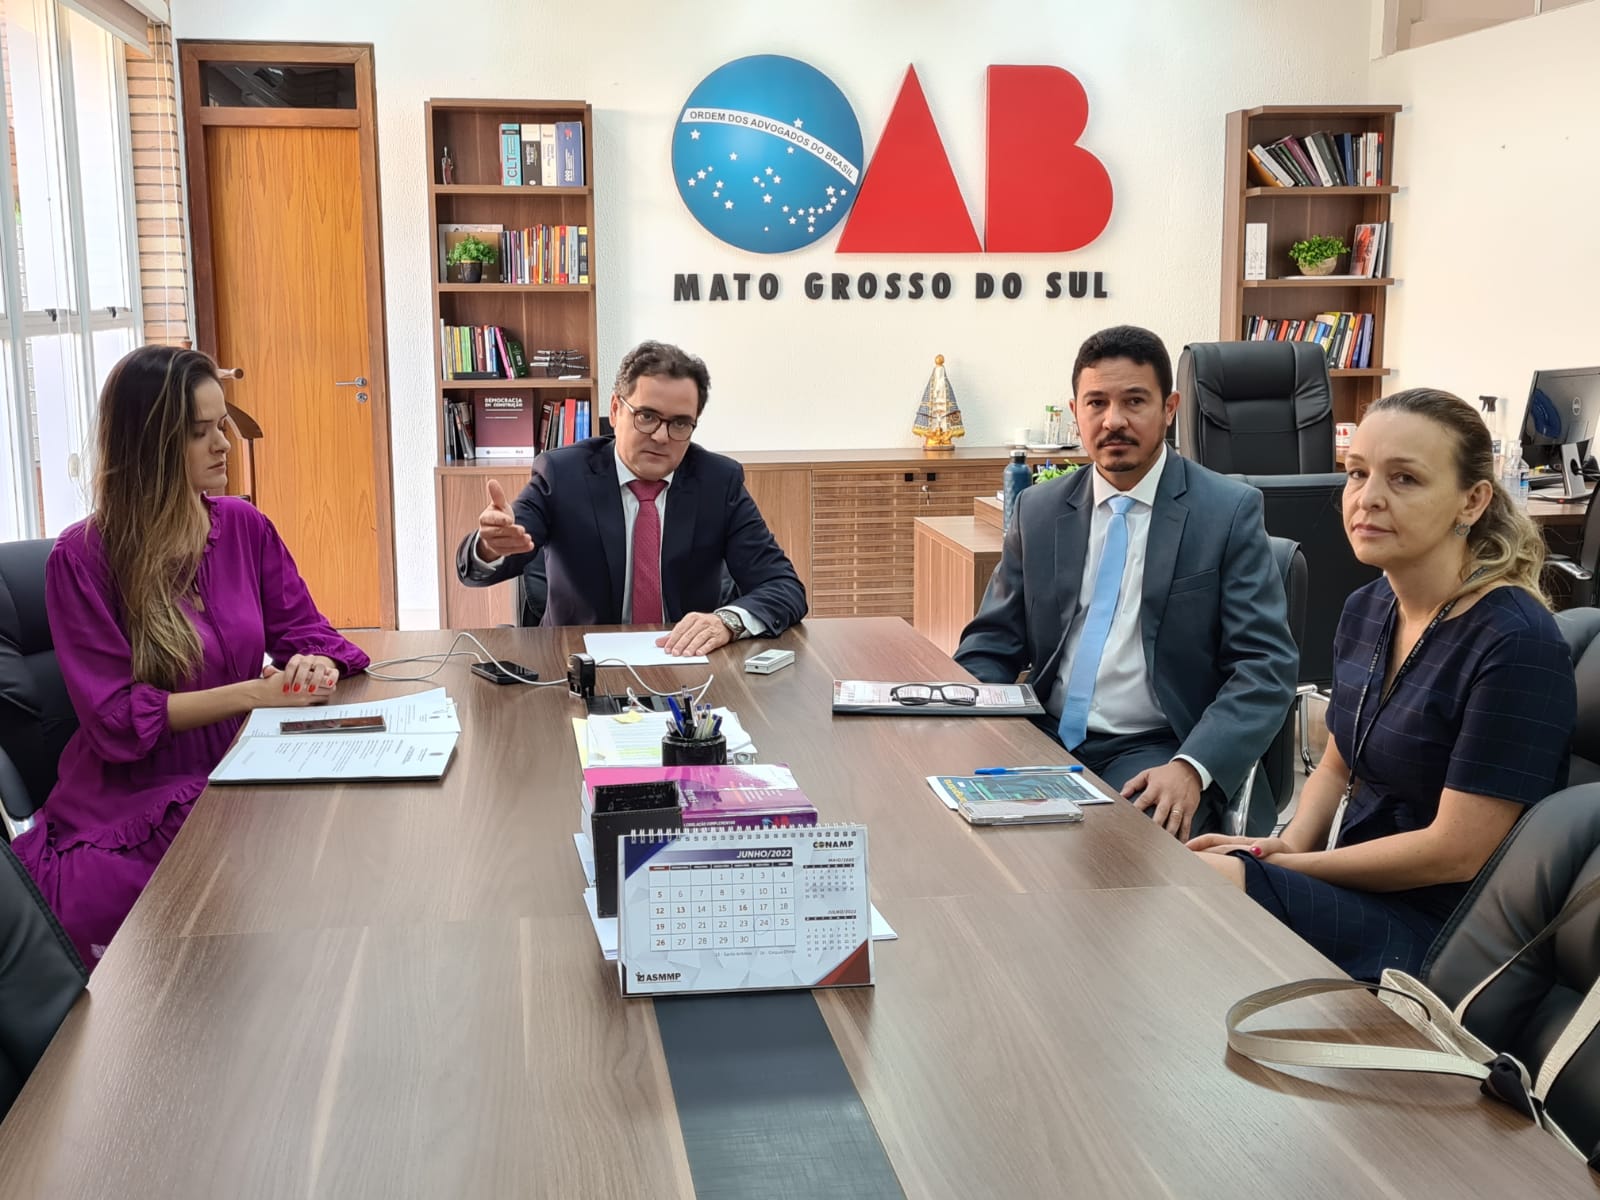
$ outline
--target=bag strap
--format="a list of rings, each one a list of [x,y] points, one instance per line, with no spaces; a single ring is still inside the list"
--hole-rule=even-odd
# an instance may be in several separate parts
[[[1495,1053],[1459,1025],[1443,1002],[1421,985],[1395,972],[1385,973],[1386,984],[1376,985],[1349,979],[1312,979],[1280,985],[1253,993],[1231,1006],[1226,1017],[1228,1047],[1255,1061],[1279,1065],[1416,1071],[1454,1075],[1480,1080],[1488,1078]],[[1389,1004],[1385,992],[1421,1010],[1416,1019],[1396,1008],[1442,1049],[1434,1050],[1300,1040],[1240,1031],[1238,1026],[1256,1014],[1296,1000],[1349,991],[1375,991]],[[1409,988],[1392,985],[1403,981]]]

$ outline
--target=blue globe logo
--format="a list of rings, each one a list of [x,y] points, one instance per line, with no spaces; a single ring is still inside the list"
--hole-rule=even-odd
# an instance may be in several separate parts
[[[729,62],[711,73],[694,88],[680,113],[672,139],[672,165],[679,194],[699,225],[721,240],[740,249],[760,253],[783,253],[813,244],[840,223],[854,201],[861,178],[863,146],[859,123],[846,97],[830,79],[809,64],[781,55],[756,55]]]

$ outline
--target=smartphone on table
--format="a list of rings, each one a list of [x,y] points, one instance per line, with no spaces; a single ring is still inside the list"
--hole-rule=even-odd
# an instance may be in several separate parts
[[[535,682],[539,679],[538,673],[520,664],[506,660],[497,662],[479,662],[472,665],[471,669],[472,673],[498,684],[507,684]]]

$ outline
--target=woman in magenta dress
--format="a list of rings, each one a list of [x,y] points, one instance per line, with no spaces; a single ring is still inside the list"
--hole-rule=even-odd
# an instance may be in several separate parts
[[[228,412],[213,362],[198,352],[148,345],[130,353],[111,371],[102,393],[98,421],[94,514],[61,533],[47,563],[47,612],[64,680],[80,724],[61,756],[58,780],[33,827],[13,845],[87,963],[94,966],[143,889],[247,714],[255,708],[325,704],[342,677],[367,667],[367,655],[333,629],[317,609],[272,523],[245,501],[218,496],[226,482]]]

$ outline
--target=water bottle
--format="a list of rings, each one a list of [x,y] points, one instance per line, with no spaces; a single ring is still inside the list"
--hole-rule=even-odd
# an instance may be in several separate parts
[[[1008,532],[1012,525],[1021,492],[1032,483],[1032,475],[1027,464],[1025,450],[1017,449],[1011,452],[1011,460],[1004,470],[1003,485],[1003,532]]]
[[[1506,453],[1501,478],[1502,486],[1512,503],[1523,510],[1527,510],[1530,488],[1528,470],[1520,458],[1511,453]]]

